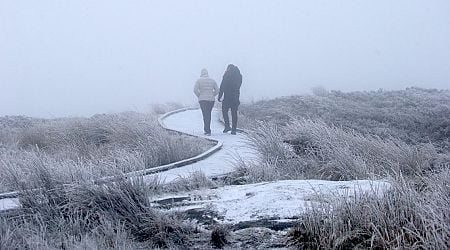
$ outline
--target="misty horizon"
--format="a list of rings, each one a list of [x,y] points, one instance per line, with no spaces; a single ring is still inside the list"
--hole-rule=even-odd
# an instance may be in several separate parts
[[[147,111],[152,103],[180,102],[187,105],[197,102],[192,90],[202,68],[207,68],[211,77],[219,83],[228,64],[233,63],[239,67],[243,76],[241,101],[309,93],[311,88],[318,86],[331,90],[354,91],[383,89],[392,90],[414,87],[448,89],[450,85],[450,14],[450,3],[446,1],[425,2],[421,1],[334,2],[316,1],[228,1],[224,3],[204,1],[138,1],[134,2],[108,1],[34,1],[0,1],[0,115],[23,115],[36,117],[89,116],[93,114],[126,111]]]

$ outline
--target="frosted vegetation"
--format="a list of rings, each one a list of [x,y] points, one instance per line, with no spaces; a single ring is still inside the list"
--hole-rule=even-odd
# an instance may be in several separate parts
[[[156,115],[130,112],[116,114],[98,115],[88,118],[74,118],[47,120],[43,120],[21,117],[8,117],[0,118],[1,133],[0,138],[0,183],[3,191],[16,189],[24,184],[29,187],[37,187],[41,184],[35,175],[43,170],[51,172],[54,179],[62,183],[84,182],[94,180],[105,176],[118,175],[132,171],[149,168],[177,161],[197,155],[212,146],[206,141],[169,132],[159,126]]]
[[[364,134],[376,135],[383,138],[394,137],[402,140],[409,144],[430,143],[448,151],[450,147],[450,90],[440,90],[413,88],[399,91],[384,91],[352,92],[347,93],[336,91],[317,90],[315,95],[292,96],[260,101],[250,104],[242,105],[241,110],[245,117],[263,121],[268,121],[280,125],[285,125],[296,119],[306,119],[321,120],[330,125],[332,124],[347,129],[351,129]],[[247,126],[253,126],[249,122]]]
[[[242,105],[240,124],[252,130],[248,135],[249,144],[259,152],[257,161],[236,158],[236,171],[224,180],[236,183],[254,183],[287,179],[353,180],[358,179],[382,179],[390,182],[392,188],[384,194],[369,192],[346,199],[317,203],[301,216],[296,227],[292,228],[283,242],[298,249],[394,249],[450,249],[450,151],[450,91],[411,88],[403,91],[341,92],[315,88],[314,95],[284,97]],[[103,249],[178,248],[194,247],[199,240],[206,246],[218,241],[222,247],[226,234],[218,234],[216,229],[206,237],[196,223],[185,219],[186,215],[175,212],[162,212],[152,207],[148,198],[162,191],[174,192],[219,186],[201,173],[195,173],[163,188],[157,180],[145,184],[138,180],[95,185],[87,181],[98,177],[151,167],[185,158],[200,153],[210,146],[204,141],[168,132],[159,127],[155,116],[135,113],[122,113],[110,115],[99,115],[85,119],[66,119],[44,120],[14,117],[0,119],[0,178],[5,188],[22,190],[21,202],[22,209],[0,215],[0,249]],[[159,114],[172,109],[172,105],[155,106]],[[29,191],[31,186],[43,189]],[[62,183],[72,183],[63,187]]]
[[[389,180],[393,187],[378,200],[377,194],[368,194],[352,200],[345,200],[312,208],[299,219],[299,226],[290,232],[290,245],[305,249],[390,248],[404,247],[409,248],[442,249],[450,247],[450,191],[448,181],[450,170],[450,91],[412,88],[403,91],[380,91],[343,93],[338,91],[314,90],[315,95],[285,97],[242,105],[243,120],[246,127],[252,129],[249,140],[251,144],[260,154],[259,161],[251,163],[243,161],[238,164],[238,170],[235,177],[251,182],[284,179],[309,179],[346,180],[372,178]]]
[[[194,224],[184,220],[180,214],[163,212],[151,207],[148,197],[152,194],[154,185],[144,184],[141,180],[129,181],[122,181],[100,185],[87,184],[83,185],[72,185],[63,189],[50,172],[41,171],[39,177],[41,182],[46,184],[38,192],[25,190],[21,198],[22,209],[13,211],[0,217],[0,249],[141,249],[172,248],[188,244],[189,237],[195,230]]]
[[[164,212],[152,208],[148,197],[163,190],[177,190],[189,188],[198,184],[197,178],[206,179],[200,174],[193,175],[192,180],[181,179],[170,186],[162,187],[157,178],[145,184],[139,179],[131,180],[121,180],[96,186],[92,181],[104,176],[115,175],[174,162],[200,154],[212,146],[208,141],[167,131],[158,124],[156,113],[164,113],[180,106],[171,104],[153,105],[153,114],[144,114],[131,112],[118,114],[98,115],[88,118],[54,119],[50,120],[21,117],[0,117],[0,180],[3,190],[17,190],[21,192],[20,199],[21,209],[0,213],[0,249],[139,249],[170,248],[189,244],[189,235],[195,231],[195,225],[184,220],[180,214]]]

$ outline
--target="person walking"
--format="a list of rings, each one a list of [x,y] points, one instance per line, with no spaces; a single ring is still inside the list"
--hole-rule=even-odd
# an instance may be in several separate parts
[[[238,67],[232,64],[229,64],[225,72],[221,83],[219,93],[218,100],[220,103],[223,95],[222,110],[225,126],[223,133],[228,133],[231,129],[231,134],[235,135],[237,128],[238,116],[237,114],[240,103],[239,99],[240,95],[240,88],[242,84],[242,76]],[[231,112],[232,124],[230,128],[230,123],[228,113],[231,108]]]
[[[202,113],[204,125],[204,135],[211,135],[211,130],[210,126],[211,122],[211,114],[213,106],[215,101],[215,97],[218,93],[219,89],[217,83],[213,79],[209,77],[207,69],[202,69],[200,78],[196,82],[194,86],[194,93],[198,98]]]

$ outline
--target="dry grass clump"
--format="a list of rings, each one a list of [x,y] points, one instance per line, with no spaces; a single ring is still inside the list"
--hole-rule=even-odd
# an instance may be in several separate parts
[[[217,225],[215,226],[214,226],[211,232],[211,239],[210,241],[212,245],[216,248],[223,248],[228,242],[227,238],[229,235],[229,231],[230,229],[225,226],[221,225]]]
[[[33,182],[29,175],[35,168],[44,167],[51,170],[56,178],[65,182],[84,181],[110,175],[116,175],[132,171],[150,168],[192,157],[204,151],[211,145],[207,142],[199,139],[169,132],[160,127],[155,116],[130,112],[125,113],[106,115],[96,115],[90,118],[81,118],[50,120],[15,130],[16,143],[3,144],[0,148],[0,183],[11,190],[11,179],[15,176],[25,182]]]
[[[163,189],[164,192],[176,192],[185,191],[196,190],[204,188],[212,188],[216,186],[216,184],[207,177],[203,172],[199,170],[194,170],[196,171],[191,172],[186,176],[181,176],[174,181],[165,186]]]
[[[139,179],[132,181],[120,181],[103,185],[81,185],[75,184],[63,187],[60,182],[57,182],[48,170],[42,169],[40,173],[34,173],[40,179],[35,181],[43,184],[41,189],[31,191],[29,186],[18,184],[22,186],[20,200],[22,207],[19,212],[15,214],[2,216],[0,230],[0,246],[4,249],[107,249],[165,248],[185,245],[192,228],[188,225],[183,223],[181,218],[174,214],[163,213],[152,208],[148,198],[153,187],[148,187]]]
[[[422,176],[420,185],[399,175],[392,182],[392,188],[380,197],[380,194],[369,193],[364,195],[360,195],[353,199],[345,199],[329,204],[321,203],[309,209],[299,221],[299,225],[289,233],[289,244],[300,249],[416,249],[448,249],[450,245],[450,189],[447,182],[450,177],[450,170],[447,168],[438,173],[428,176]]]

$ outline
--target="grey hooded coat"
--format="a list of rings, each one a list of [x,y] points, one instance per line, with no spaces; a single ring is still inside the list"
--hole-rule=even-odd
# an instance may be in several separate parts
[[[193,90],[199,101],[215,101],[215,96],[218,94],[219,90],[217,83],[212,79],[208,76],[208,72],[206,69],[202,69],[200,78],[196,81],[195,85]]]

